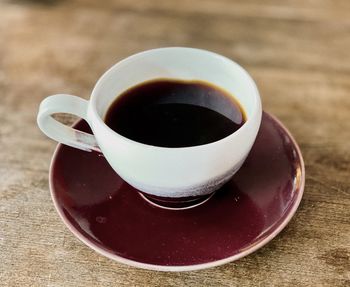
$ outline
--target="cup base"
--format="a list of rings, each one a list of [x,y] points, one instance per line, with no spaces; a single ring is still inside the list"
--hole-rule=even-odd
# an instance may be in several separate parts
[[[172,198],[160,197],[147,194],[140,192],[138,192],[141,197],[150,204],[156,207],[169,210],[181,210],[190,209],[201,205],[208,201],[214,194],[215,192],[206,195],[193,197],[177,198]]]

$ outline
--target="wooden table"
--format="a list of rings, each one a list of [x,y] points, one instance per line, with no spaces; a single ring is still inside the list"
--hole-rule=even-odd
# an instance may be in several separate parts
[[[89,0],[62,1],[58,0],[9,0],[0,2],[0,286],[256,286],[350,286],[350,198],[349,194],[350,146],[350,0],[327,1],[277,1],[182,0],[170,1],[142,0],[99,1]],[[48,183],[49,163],[56,143],[47,139],[36,127],[36,114],[39,102],[48,95],[61,92],[74,94],[88,98],[96,80],[106,69],[119,60],[138,51],[156,47],[176,45],[198,47],[214,51],[232,58],[246,67],[258,84],[263,100],[264,109],[279,117],[294,135],[303,152],[307,172],[305,194],[298,212],[284,231],[269,244],[252,255],[233,263],[207,270],[184,273],[161,273],[137,269],[116,263],[95,253],[72,235],[59,219],[50,198]]]

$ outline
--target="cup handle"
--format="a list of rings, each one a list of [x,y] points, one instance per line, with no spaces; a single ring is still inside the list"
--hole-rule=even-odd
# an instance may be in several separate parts
[[[40,103],[37,119],[38,125],[42,132],[52,139],[66,145],[86,151],[96,151],[101,152],[97,142],[95,136],[85,132],[83,132],[63,124],[53,118],[52,115],[58,113],[65,113],[72,114],[84,119],[88,122],[87,115],[88,101],[76,96],[62,94],[58,94],[47,97]]]

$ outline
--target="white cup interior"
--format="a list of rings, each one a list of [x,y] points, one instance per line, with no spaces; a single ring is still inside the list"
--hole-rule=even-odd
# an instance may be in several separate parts
[[[162,78],[185,80],[198,80],[211,83],[225,90],[237,100],[243,108],[248,120],[252,115],[257,103],[257,90],[253,81],[247,72],[240,66],[234,62],[220,55],[204,50],[189,48],[174,47],[172,48],[163,48],[146,51],[129,57],[115,65],[104,74],[97,83],[92,94],[92,105],[96,110],[101,119],[104,119],[106,113],[109,107],[116,98],[126,90],[142,82]]]

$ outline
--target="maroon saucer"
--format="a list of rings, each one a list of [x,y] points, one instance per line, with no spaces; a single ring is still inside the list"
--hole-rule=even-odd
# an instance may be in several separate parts
[[[256,250],[268,242],[282,230],[296,211],[302,196],[304,185],[304,164],[299,148],[285,127],[273,117],[264,112],[260,130],[253,148],[244,165],[236,175],[208,201],[198,207],[177,211],[158,208],[145,201],[136,190],[122,180],[112,169],[101,154],[85,152],[59,144],[52,161],[50,179],[52,198],[61,217],[70,230],[83,242],[98,252],[119,262],[142,268],[166,271],[177,271],[201,269],[219,265],[238,259]],[[85,131],[90,131],[86,123],[81,121],[75,126]]]

